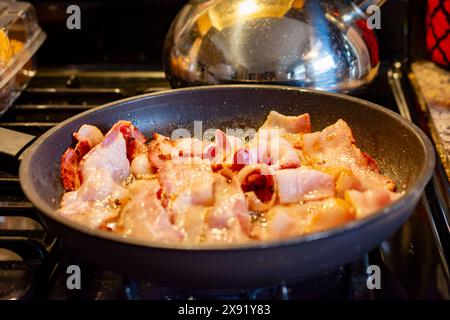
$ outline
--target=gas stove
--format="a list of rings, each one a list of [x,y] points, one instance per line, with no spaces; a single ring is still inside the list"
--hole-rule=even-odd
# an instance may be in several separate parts
[[[172,300],[201,299],[239,299],[250,300],[269,299],[294,300],[329,299],[371,300],[386,299],[450,299],[448,265],[450,256],[446,224],[448,185],[443,182],[442,169],[438,166],[434,178],[412,216],[393,237],[383,242],[378,248],[347,265],[322,273],[298,283],[282,283],[266,288],[255,288],[251,290],[237,290],[217,291],[208,289],[193,291],[180,288],[163,287],[143,279],[117,273],[102,266],[89,263],[71,252],[57,239],[47,232],[37,212],[23,194],[20,187],[17,170],[20,159],[0,158],[0,299],[63,299],[86,300],[121,299],[168,299]],[[139,94],[170,90],[162,72],[134,70],[128,67],[121,70],[100,70],[93,68],[71,68],[62,69],[41,69],[15,104],[0,120],[0,126],[36,135],[40,135],[56,124],[78,113],[108,102]],[[385,62],[376,83],[357,95],[362,98],[380,104],[413,119],[417,123],[425,123],[402,77],[404,72],[399,63],[392,65]],[[71,265],[78,265],[83,271],[81,290],[70,290],[67,285],[68,274],[66,268]],[[368,277],[366,270],[369,265],[378,265],[381,270],[381,289],[369,290],[366,284]]]

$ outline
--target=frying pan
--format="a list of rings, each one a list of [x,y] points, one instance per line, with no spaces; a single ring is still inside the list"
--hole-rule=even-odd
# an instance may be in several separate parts
[[[221,289],[259,287],[299,280],[317,273],[352,261],[377,246],[395,232],[413,211],[432,173],[435,163],[433,147],[424,133],[414,125],[397,114],[375,104],[347,96],[289,87],[248,85],[226,85],[181,89],[135,97],[111,103],[80,114],[67,120],[48,131],[26,150],[20,166],[20,181],[24,192],[40,212],[47,228],[63,241],[65,245],[84,258],[121,272],[142,277],[159,284],[180,287]],[[348,122],[354,133],[358,146],[377,160],[384,174],[394,179],[400,190],[406,191],[405,196],[373,216],[322,232],[278,241],[223,245],[172,245],[122,238],[118,235],[98,230],[92,230],[55,214],[63,192],[59,174],[60,156],[72,142],[72,135],[82,124],[93,124],[106,131],[117,121],[123,119],[132,121],[147,137],[153,132],[168,134],[177,127],[189,128],[196,121],[203,121],[203,128],[256,128],[263,123],[270,109],[293,116],[309,111],[314,131],[320,130],[341,118]]]

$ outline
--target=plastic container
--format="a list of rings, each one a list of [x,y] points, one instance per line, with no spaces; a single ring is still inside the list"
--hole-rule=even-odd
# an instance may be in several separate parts
[[[35,74],[35,54],[37,50],[42,44],[46,36],[38,24],[35,10],[31,4],[26,2],[21,2],[0,0],[0,115],[2,115],[12,104],[17,98]]]

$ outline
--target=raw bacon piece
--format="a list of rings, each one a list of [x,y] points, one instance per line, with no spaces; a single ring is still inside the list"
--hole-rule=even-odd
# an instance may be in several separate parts
[[[361,191],[363,189],[362,185],[360,181],[353,173],[350,169],[343,167],[328,167],[322,169],[334,178],[335,182],[335,186],[336,196],[343,198],[347,190],[357,190]]]
[[[205,141],[200,140],[196,138],[186,138],[175,141],[174,146],[175,154],[172,154],[172,157],[176,156],[177,157],[193,157],[208,158],[210,150],[210,148],[213,144],[213,143]]]
[[[282,204],[296,203],[304,201],[318,200],[334,196],[334,191],[335,185],[333,177],[323,172],[303,167],[295,169],[289,169],[279,170],[275,172],[275,177],[277,181],[279,202]]]
[[[303,161],[302,151],[296,147],[301,141],[303,134],[311,132],[311,126],[310,117],[308,113],[297,116],[286,116],[279,113],[275,111],[271,111],[266,121],[263,125],[258,131],[258,135],[260,135],[264,132],[270,132],[271,137],[275,136],[284,139],[297,154],[298,158]]]
[[[79,167],[81,175],[81,182],[100,168],[105,169],[110,174],[114,181],[121,183],[129,177],[130,173],[130,164],[127,157],[127,151],[125,139],[119,130],[111,130],[105,137],[102,143],[98,145],[88,152],[81,161]]]
[[[153,139],[150,143],[148,147],[148,155],[151,165],[157,169],[159,169],[164,166],[166,160],[170,160],[173,153],[174,144],[169,138],[159,134],[155,133],[153,135]]]
[[[131,172],[133,176],[138,178],[141,177],[145,177],[153,173],[151,164],[147,153],[143,153],[137,154],[131,163]]]
[[[88,151],[95,146],[101,143],[103,139],[103,135],[100,130],[96,127],[91,125],[82,125],[78,131],[72,135],[77,142],[78,140],[78,144],[86,144],[89,146],[89,150],[86,151]],[[81,149],[82,150],[84,151],[83,147],[76,145],[78,146],[75,148],[80,150],[80,157],[84,156],[87,152],[82,153]]]
[[[248,149],[243,147],[237,150],[234,155],[233,162],[229,168],[233,171],[239,171],[249,164],[251,164],[250,154]]]
[[[277,185],[276,180],[272,175],[269,167],[264,164],[258,164],[256,165],[250,165],[245,167],[238,173],[237,177],[242,189],[247,197],[247,199],[250,210],[259,212],[268,210],[275,202]]]
[[[214,178],[212,174],[211,164],[209,160],[193,157],[195,158],[187,159],[182,158],[175,160],[165,161],[164,166],[160,168],[159,175],[159,180],[166,195],[172,200],[182,196],[187,199],[187,203],[202,205],[211,205],[213,202],[213,186]]]
[[[199,243],[203,240],[204,230],[206,227],[205,218],[209,207],[191,203],[191,199],[188,195],[184,194],[178,197],[169,204],[168,208],[168,212],[173,222],[176,229],[182,234],[184,243]]]
[[[88,153],[91,149],[103,140],[103,135],[97,127],[89,125],[83,125],[77,132],[73,134],[73,139],[77,142],[75,148],[69,147],[62,156],[61,159],[60,173],[64,188],[67,191],[75,191],[80,185],[80,179],[78,171],[79,163],[84,155]]]
[[[263,163],[269,165],[275,170],[282,168],[295,168],[301,165],[298,152],[291,146],[287,140],[279,136],[277,131],[263,129],[259,131],[255,139],[250,142],[248,147],[249,161],[250,164]]]
[[[396,193],[389,191],[385,189],[373,189],[362,192],[355,190],[350,190],[345,193],[345,199],[350,202],[355,210],[357,219],[363,218],[372,214],[385,207],[394,201],[401,197],[402,193]]]
[[[259,224],[252,230],[252,236],[259,240],[271,240],[282,239],[290,237],[297,236],[304,234],[304,230],[305,226],[308,221],[308,214],[304,207],[298,204],[293,205],[274,205],[268,212],[264,214],[265,218],[265,225]]]
[[[364,191],[372,188],[385,188],[388,190],[395,190],[395,183],[391,180],[381,175],[375,161],[356,147],[352,132],[349,126],[342,120],[338,120],[336,123],[326,128],[322,131],[303,135],[302,149],[304,154],[313,166],[324,169],[331,167],[343,167],[351,170],[359,180]]]
[[[117,217],[120,210],[118,207],[128,198],[128,190],[121,185],[128,177],[130,173],[130,165],[126,155],[126,147],[125,140],[119,130],[113,130],[106,135],[102,143],[97,145],[93,148],[84,156],[79,165],[80,178],[81,186],[77,190],[65,194],[61,202],[60,214],[64,215],[74,220],[82,222],[92,228],[98,228],[108,220]]]
[[[191,243],[197,243],[201,241],[203,235],[204,223],[205,217],[209,206],[213,204],[213,188],[214,178],[210,161],[196,157],[190,158],[182,158],[166,161],[163,167],[160,168],[159,177],[164,195],[168,199],[167,208],[169,214],[175,226],[183,235],[184,241]]]
[[[64,188],[67,190],[76,190],[80,185],[84,177],[82,172],[78,172],[83,171],[82,166],[83,158],[89,154],[92,149],[101,143],[107,145],[120,133],[125,140],[126,152],[130,159],[133,159],[136,152],[141,151],[145,148],[145,138],[130,122],[124,121],[118,121],[112,128],[105,137],[102,143],[103,136],[99,129],[90,125],[84,125],[73,135],[74,139],[78,141],[76,145],[75,149],[69,148],[63,155],[61,161],[61,172]],[[100,168],[102,153],[97,158],[96,166]],[[109,161],[110,165],[114,165],[114,161]]]
[[[205,231],[204,241],[208,243],[226,243],[247,242],[250,240],[249,236],[251,229],[251,217],[247,206],[245,197],[236,178],[229,181],[224,177],[218,174],[214,174],[215,181],[214,184],[214,204],[209,210],[206,219],[208,227]]]
[[[229,165],[233,165],[235,153],[243,147],[242,141],[238,138],[230,135],[226,135],[223,131],[219,130],[215,130],[215,142],[214,140],[215,147],[214,157],[212,160],[212,164]]]
[[[216,157],[216,153],[217,147],[214,142],[204,141],[200,140],[196,138],[186,138],[175,141],[171,153],[171,159],[181,158],[196,158],[194,157],[215,161]]]
[[[128,190],[114,180],[107,169],[99,168],[90,174],[82,184],[80,188],[75,191],[65,193],[62,199],[60,208],[58,213],[72,220],[77,221],[91,228],[98,228],[104,225],[108,220],[116,218],[120,211],[120,205],[126,202],[128,198]]]
[[[67,191],[73,191],[79,188],[80,184],[79,174],[78,173],[79,157],[77,153],[73,148],[69,147],[62,156],[61,159],[60,174],[64,189]]]
[[[355,216],[350,205],[342,199],[338,198],[328,198],[328,199],[313,203],[306,203],[306,209],[311,214],[311,219],[308,224],[304,229],[305,233],[312,233],[326,230],[340,226],[355,219]]]
[[[131,200],[123,207],[118,224],[119,229],[124,237],[132,237],[137,239],[158,241],[165,242],[180,242],[182,239],[182,234],[174,228],[167,213],[157,196],[160,189],[160,185],[156,179],[148,180],[144,179],[133,182],[130,187]]]
[[[208,213],[208,223],[211,228],[229,228],[233,220],[237,219],[241,225],[243,232],[248,234],[250,230],[250,225],[251,219],[246,202],[245,196],[236,177],[229,181],[224,177],[218,174],[214,174],[214,204]]]
[[[303,114],[298,116],[286,116],[279,113],[275,111],[270,111],[266,121],[261,127],[260,129],[276,128],[281,130],[285,133],[295,134],[300,133],[311,133],[311,126],[310,117],[308,113]]]
[[[253,235],[259,239],[264,240],[282,239],[325,230],[341,225],[355,219],[350,206],[345,200],[337,198],[329,198],[325,200],[309,202],[305,204],[277,205],[271,208],[266,215],[267,227],[263,228],[259,227],[255,229]]]
[[[129,121],[121,120],[116,123],[111,129],[110,132],[118,130],[122,134],[124,139],[125,139],[127,152],[127,156],[130,162],[134,159],[136,155],[147,151],[146,143],[146,139],[144,135]]]

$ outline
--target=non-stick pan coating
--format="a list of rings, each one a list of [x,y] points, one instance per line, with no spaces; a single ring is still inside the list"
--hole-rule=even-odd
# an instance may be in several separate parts
[[[393,112],[365,101],[340,95],[276,86],[214,86],[178,90],[142,96],[117,102],[83,113],[64,122],[43,135],[26,153],[20,169],[20,179],[25,193],[41,212],[51,231],[82,256],[117,270],[145,277],[157,283],[188,287],[219,288],[241,288],[268,285],[284,281],[293,281],[348,262],[375,247],[399,228],[413,210],[434,167],[434,152],[430,142],[419,129]],[[54,211],[58,206],[63,191],[59,175],[59,160],[63,152],[72,142],[71,135],[83,124],[91,124],[106,130],[120,119],[131,120],[146,135],[156,132],[170,134],[173,129],[191,127],[194,121],[203,121],[203,128],[246,127],[256,128],[261,125],[271,109],[284,114],[293,115],[310,112],[314,131],[320,130],[341,118],[350,124],[359,147],[377,160],[384,174],[394,179],[400,190],[407,190],[407,195],[393,205],[373,217],[322,233],[271,243],[257,243],[245,246],[212,247],[187,249],[126,239],[101,231],[91,230],[56,215]]]

